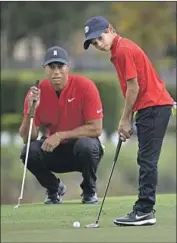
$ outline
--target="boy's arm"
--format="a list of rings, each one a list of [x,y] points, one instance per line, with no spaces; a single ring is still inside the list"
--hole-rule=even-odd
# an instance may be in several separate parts
[[[131,125],[132,118],[134,105],[135,105],[139,92],[139,86],[137,78],[137,71],[133,53],[132,52],[132,51],[127,48],[122,48],[121,52],[119,54],[120,71],[126,82],[127,89],[126,90],[124,107],[121,119],[120,120],[118,128],[119,135],[123,138],[125,142],[126,138],[130,138],[132,132]]]
[[[135,57],[131,50],[129,48],[125,47],[123,48],[121,48],[121,49],[118,56],[120,65],[120,70],[123,77],[126,82],[127,90],[126,88],[125,100],[124,111],[123,109],[122,119],[131,119],[132,114],[133,112],[133,108],[136,102],[138,96],[139,90],[139,86],[137,78],[137,71],[135,61]]]
[[[132,78],[134,79],[127,80],[127,88],[126,92],[124,108],[122,116],[123,121],[124,120],[126,119],[131,120],[133,111],[133,108],[136,102],[139,92],[139,85],[137,79],[138,78]]]

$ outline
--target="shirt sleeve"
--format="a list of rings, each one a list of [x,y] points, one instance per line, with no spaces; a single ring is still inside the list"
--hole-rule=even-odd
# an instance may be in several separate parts
[[[28,110],[28,97],[30,93],[31,92],[28,92],[25,98],[24,103],[23,116],[24,118],[27,114]],[[37,110],[36,111],[34,118],[34,123],[36,127],[39,127],[40,125],[40,121],[38,117]]]
[[[85,93],[83,99],[83,112],[84,120],[89,121],[87,120],[91,120],[103,118],[103,109],[101,100],[98,89],[97,89],[96,85],[92,82],[90,82],[88,86],[88,88]]]
[[[122,48],[118,55],[119,62],[120,66],[120,71],[122,75],[126,81],[134,78],[137,78],[137,71],[133,55],[131,50],[127,48]]]

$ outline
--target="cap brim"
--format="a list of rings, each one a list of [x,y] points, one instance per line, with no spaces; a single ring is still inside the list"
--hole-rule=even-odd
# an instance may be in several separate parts
[[[104,29],[102,30],[100,30],[93,32],[89,35],[87,37],[84,43],[84,49],[87,50],[88,49],[92,39],[95,39],[101,36],[101,34],[106,30]]]
[[[45,66],[51,63],[55,62],[59,62],[64,64],[69,65],[69,61],[66,60],[61,58],[53,58],[49,60],[46,61],[46,63],[45,61],[43,65]]]

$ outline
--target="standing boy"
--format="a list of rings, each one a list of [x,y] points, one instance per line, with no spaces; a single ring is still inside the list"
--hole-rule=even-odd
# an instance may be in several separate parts
[[[111,61],[115,66],[123,95],[125,99],[124,109],[118,126],[118,132],[122,140],[125,141],[130,138],[132,131],[131,125],[133,112],[137,111],[136,120],[138,143],[139,148],[137,162],[140,167],[139,172],[139,193],[138,198],[133,207],[133,211],[126,216],[114,220],[115,225],[152,225],[156,223],[155,210],[153,209],[156,199],[157,176],[158,172],[157,166],[164,137],[171,113],[171,109],[174,101],[166,90],[164,82],[162,81],[146,55],[140,47],[131,41],[118,35],[110,23],[103,16],[98,16],[90,18],[85,24],[85,35],[86,39],[84,43],[84,49],[88,49],[89,45],[91,44],[97,49],[101,51],[110,51],[111,55]]]

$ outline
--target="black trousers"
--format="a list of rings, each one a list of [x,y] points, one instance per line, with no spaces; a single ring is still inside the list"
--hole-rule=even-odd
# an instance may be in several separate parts
[[[171,113],[172,106],[156,106],[143,109],[137,112],[136,121],[137,132],[139,149],[138,154],[137,162],[139,166],[139,192],[138,199],[134,205],[134,209],[147,213],[152,210],[156,200],[156,189],[158,177],[158,167],[157,167],[162,145],[165,133],[167,128]]]
[[[64,173],[76,171],[81,172],[83,177],[83,181],[80,185],[84,193],[94,193],[96,190],[96,182],[97,178],[96,173],[99,163],[103,154],[103,150],[100,142],[98,138],[85,137],[76,140],[72,140],[65,144],[61,144],[52,152],[44,152],[41,148],[41,146],[44,141],[44,139],[32,141],[30,145],[29,155],[28,160],[27,167],[30,172],[36,177],[39,182],[44,188],[48,189],[50,193],[58,192],[58,181],[54,173]],[[21,158],[23,163],[25,162],[26,148],[26,144],[23,149],[21,154]]]

